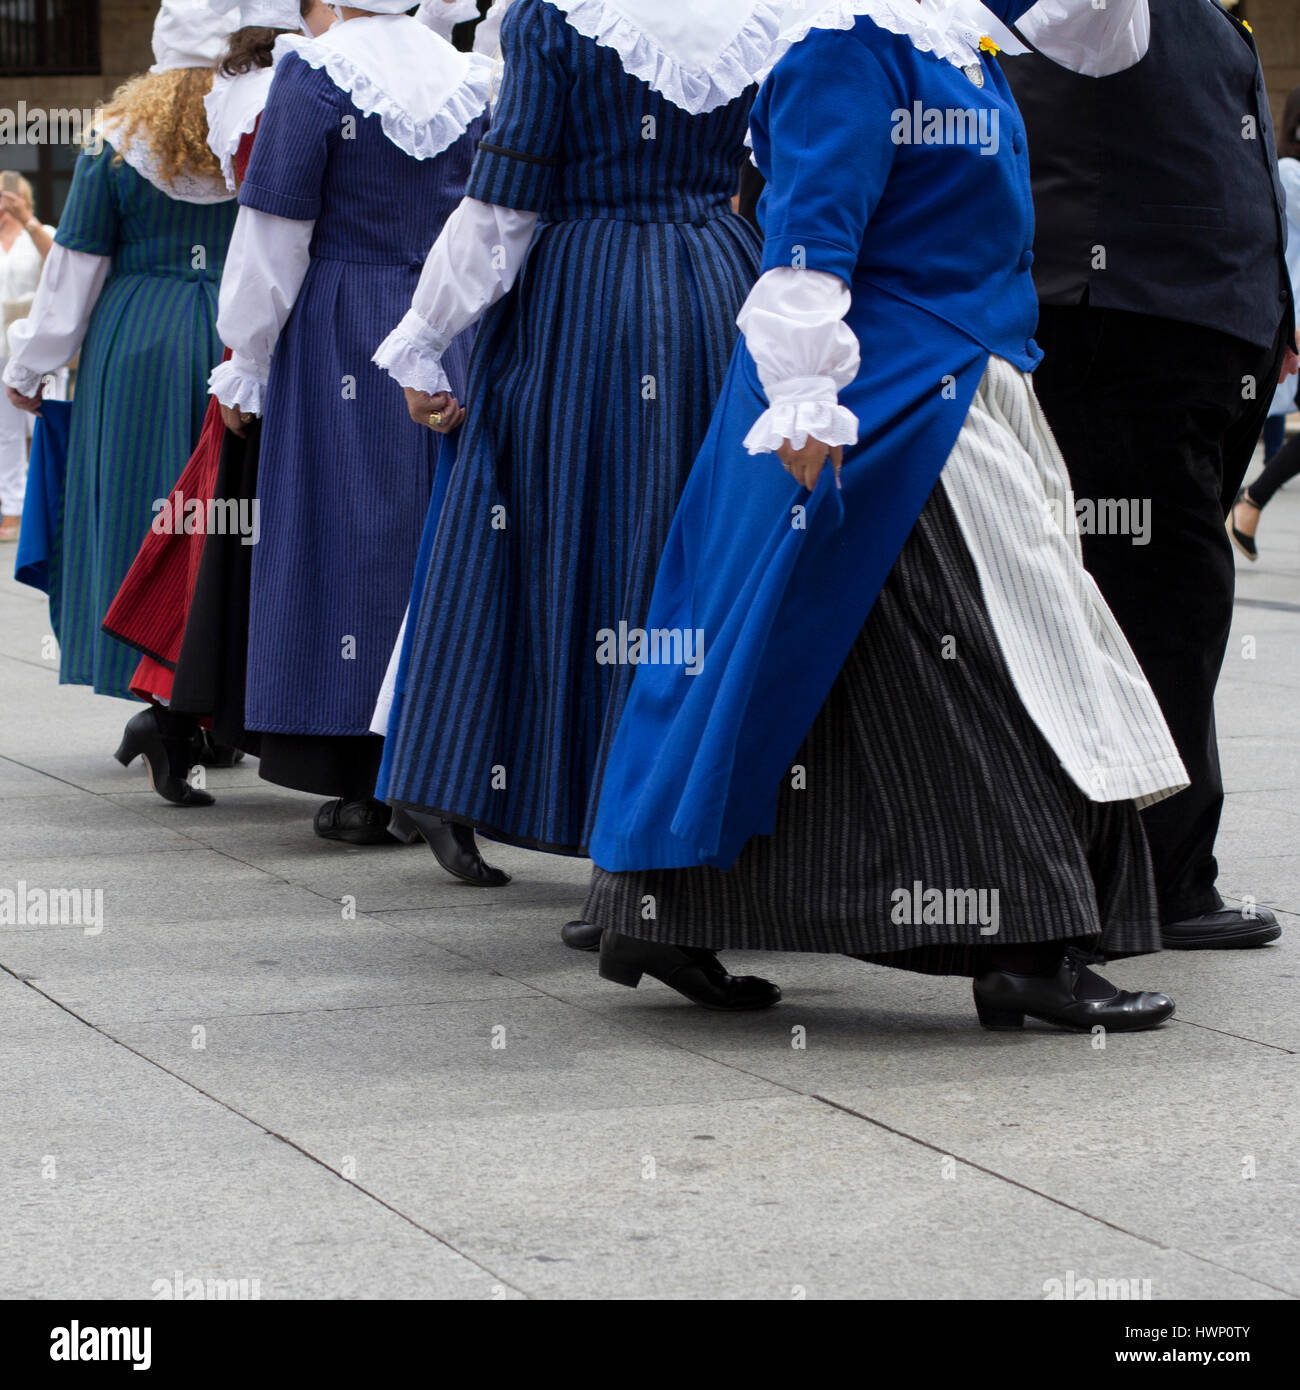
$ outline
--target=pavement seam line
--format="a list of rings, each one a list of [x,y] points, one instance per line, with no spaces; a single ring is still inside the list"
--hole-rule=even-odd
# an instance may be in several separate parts
[[[1161,1250],[1184,1255],[1188,1258],[1295,1299],[1300,1297],[1300,1292],[1288,1289],[1186,1249],[1182,1245],[1169,1244],[1118,1224],[1019,1180],[861,1112],[843,1103],[819,1094],[812,1094],[810,1098],[826,1106],[863,1121],[886,1132],[925,1147],[933,1152],[1040,1198],[1093,1222]]]
[[[298,1143],[204,1089],[81,1015],[8,967],[0,964],[1,970],[95,1033],[238,1118],[297,1152],[341,1182],[353,1189],[467,1262],[502,1286],[531,1300],[531,1295],[493,1270],[487,1265],[354,1180],[346,1177],[328,1163]]]

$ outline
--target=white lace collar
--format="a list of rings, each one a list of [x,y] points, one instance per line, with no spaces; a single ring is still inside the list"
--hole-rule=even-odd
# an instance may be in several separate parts
[[[980,64],[980,39],[988,38],[1009,55],[1029,52],[1004,23],[977,0],[875,0],[786,0],[787,17],[781,35],[783,48],[805,37],[813,29],[852,29],[860,16],[870,17],[881,29],[909,38],[918,51],[929,52],[963,69]]]
[[[132,135],[128,147],[123,149],[116,143],[121,127],[116,122],[106,122],[96,133],[134,170],[165,195],[175,200],[196,204],[212,204],[229,201],[232,195],[223,178],[183,171],[171,183],[163,180],[159,167],[159,161],[146,135],[138,127]]]
[[[208,139],[209,146],[220,161],[227,188],[233,193],[236,189],[234,157],[244,136],[253,131],[265,106],[274,74],[274,67],[254,68],[233,77],[218,72],[214,79],[211,91],[205,98],[209,134]]]
[[[273,50],[277,62],[287,50],[295,52],[313,68],[322,69],[365,115],[378,114],[386,138],[416,159],[433,158],[448,148],[488,106],[494,65],[480,54],[462,54],[418,20],[399,15],[370,15],[338,22],[317,39],[282,34]]]
[[[625,70],[677,106],[693,115],[711,111],[735,99],[774,63],[785,0],[692,0],[688,3],[663,0],[549,0],[576,31],[617,52]]]

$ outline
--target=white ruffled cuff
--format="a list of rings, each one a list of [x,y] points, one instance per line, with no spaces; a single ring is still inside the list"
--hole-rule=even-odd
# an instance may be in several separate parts
[[[417,314],[411,311],[403,319],[395,330],[387,337],[373,356],[372,361],[396,380],[401,386],[434,394],[453,391],[441,361],[446,345]]]
[[[3,371],[3,383],[25,397],[34,398],[39,394],[40,385],[45,374],[24,366],[16,359],[10,358]]]
[[[617,52],[625,71],[689,114],[702,114],[729,103],[757,81],[776,61],[783,6],[780,0],[760,0],[734,38],[718,53],[701,53],[697,62],[667,53],[659,40],[640,28],[630,16],[605,0],[551,0],[577,32]]]
[[[773,395],[769,409],[762,414],[745,438],[744,446],[751,455],[777,451],[786,440],[796,449],[804,448],[811,436],[830,446],[852,446],[858,442],[860,427],[857,417],[837,401],[834,382],[827,378],[799,378],[785,383]]]
[[[267,373],[247,359],[235,354],[231,359],[217,366],[209,377],[209,391],[222,405],[254,415],[262,415],[266,389]]]

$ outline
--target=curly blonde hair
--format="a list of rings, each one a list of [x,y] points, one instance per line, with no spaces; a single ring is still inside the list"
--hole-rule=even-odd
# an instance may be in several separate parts
[[[211,88],[214,72],[205,68],[184,68],[158,74],[144,73],[121,85],[103,111],[103,124],[112,126],[117,164],[137,134],[144,136],[157,160],[162,178],[169,183],[180,174],[204,175],[219,179],[221,165],[208,146],[208,126],[203,100]]]

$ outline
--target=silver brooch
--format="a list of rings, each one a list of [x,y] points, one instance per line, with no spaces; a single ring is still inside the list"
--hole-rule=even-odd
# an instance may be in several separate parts
[[[962,71],[972,82],[978,88],[982,88],[985,83],[984,71],[981,63],[977,62],[963,67]]]

